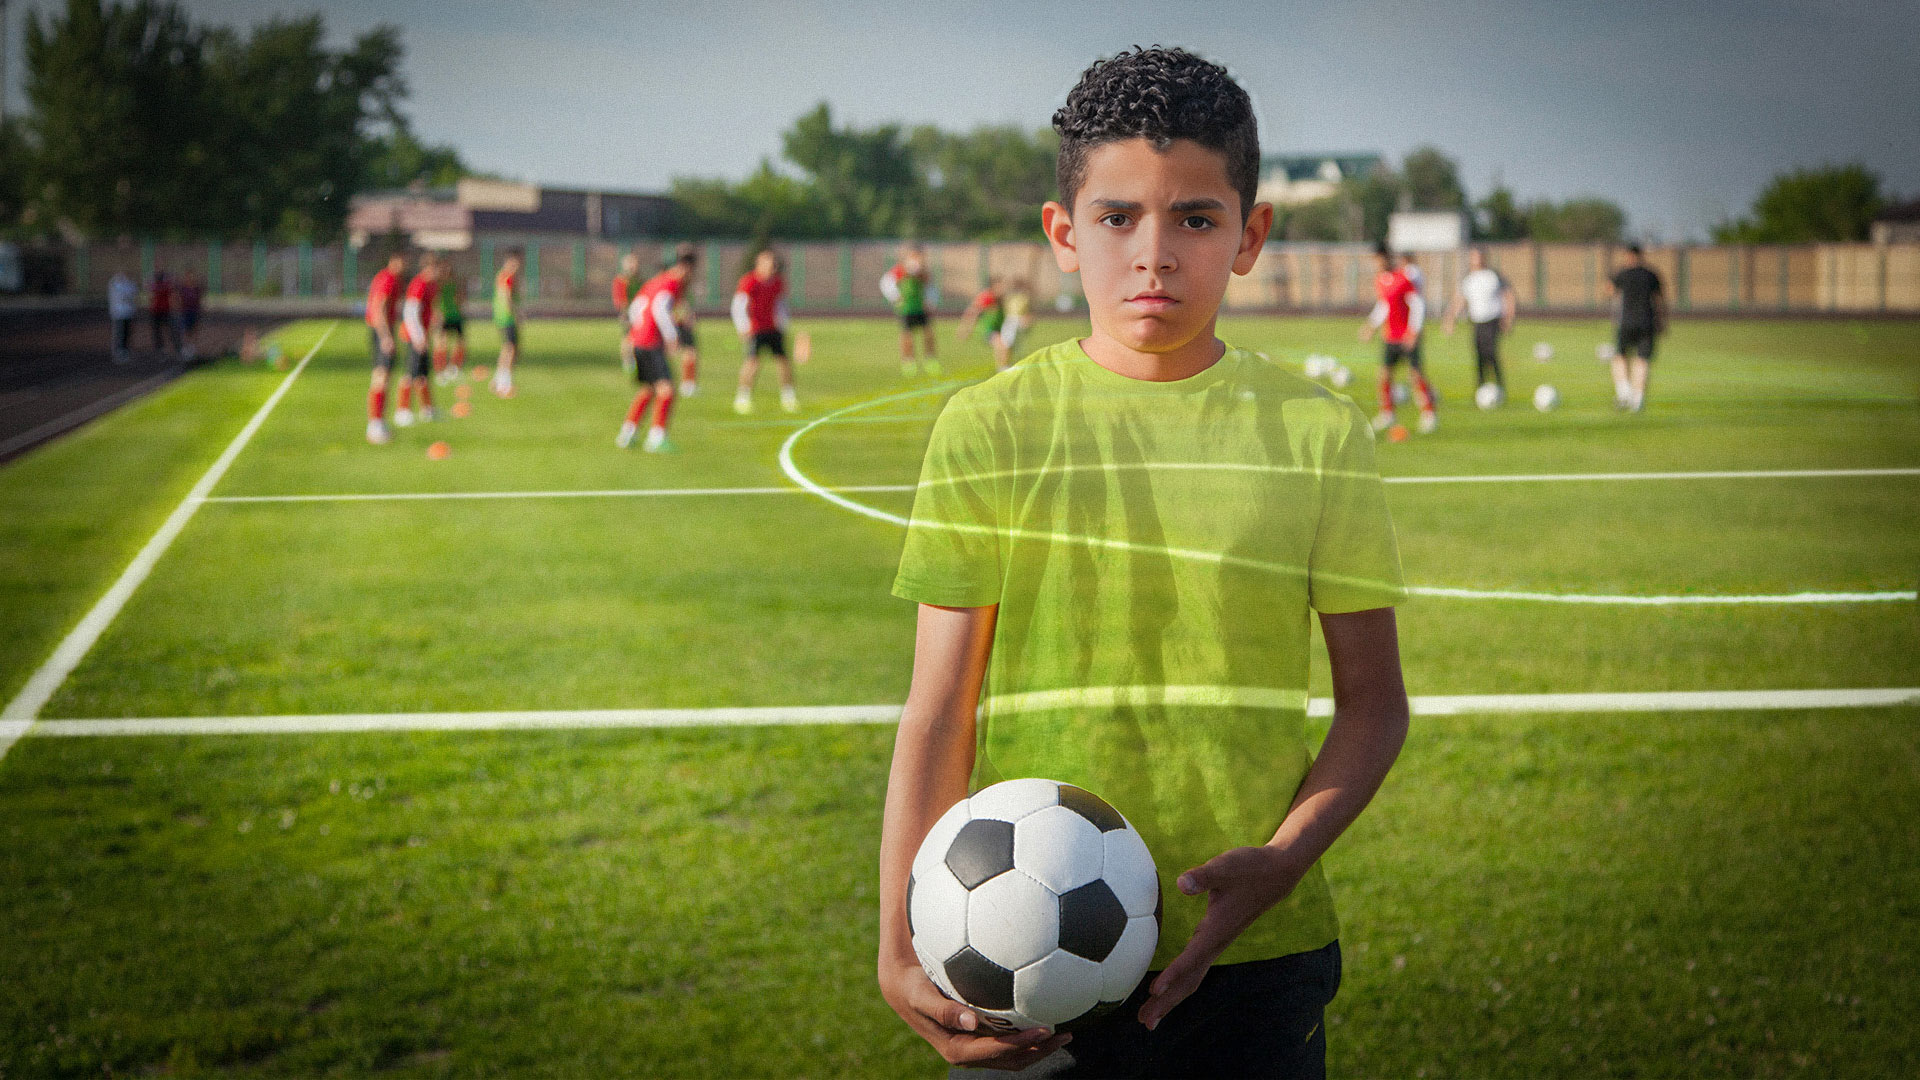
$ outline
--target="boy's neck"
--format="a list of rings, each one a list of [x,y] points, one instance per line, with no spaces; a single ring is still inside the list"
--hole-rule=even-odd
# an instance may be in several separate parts
[[[1098,365],[1120,376],[1147,382],[1171,382],[1190,378],[1206,370],[1221,359],[1226,345],[1214,335],[1214,323],[1210,322],[1205,331],[1177,349],[1162,353],[1144,352],[1133,349],[1095,329],[1092,334],[1078,342],[1082,350]]]

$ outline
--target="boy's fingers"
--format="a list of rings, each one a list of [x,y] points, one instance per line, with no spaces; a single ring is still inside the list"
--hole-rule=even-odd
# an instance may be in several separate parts
[[[916,989],[913,1005],[916,1009],[950,1031],[973,1032],[979,1027],[978,1015],[971,1009],[942,995],[929,982],[924,989]]]

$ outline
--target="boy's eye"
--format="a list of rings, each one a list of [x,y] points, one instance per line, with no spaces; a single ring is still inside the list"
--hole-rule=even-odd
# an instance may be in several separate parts
[[[1183,224],[1187,227],[1196,230],[1202,230],[1212,227],[1213,223],[1210,219],[1202,215],[1190,215],[1184,219]]]
[[[1100,220],[1104,224],[1114,227],[1122,227],[1129,223],[1129,217],[1125,213],[1115,212],[1103,216]]]

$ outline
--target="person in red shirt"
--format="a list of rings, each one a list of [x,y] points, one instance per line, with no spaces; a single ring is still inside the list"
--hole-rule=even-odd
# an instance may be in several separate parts
[[[441,260],[430,253],[423,258],[420,271],[412,279],[405,290],[401,327],[408,360],[407,374],[400,385],[394,424],[401,427],[411,426],[416,417],[411,408],[413,395],[417,393],[420,401],[419,420],[428,423],[435,418],[431,397],[431,331],[442,271]]]
[[[635,364],[633,349],[629,335],[630,326],[627,316],[627,310],[636,291],[643,283],[639,275],[640,258],[636,253],[630,252],[622,257],[619,274],[612,280],[611,295],[620,329],[620,346],[623,371],[630,375],[634,374]]]
[[[152,346],[155,351],[164,349],[171,354],[178,355],[181,349],[180,332],[174,318],[174,285],[166,271],[157,271],[153,276],[150,291],[150,307]]]
[[[672,372],[666,354],[681,341],[681,332],[673,321],[673,308],[685,292],[697,257],[691,248],[682,250],[673,264],[646,282],[629,305],[629,336],[634,348],[637,380],[641,383],[615,441],[623,449],[632,444],[650,401],[654,404],[653,420],[645,439],[644,449],[651,452],[671,452],[674,448],[667,438],[667,423],[675,393]]]
[[[798,410],[793,368],[786,345],[786,330],[789,319],[785,296],[786,287],[778,256],[770,249],[763,249],[756,256],[753,270],[739,279],[732,303],[732,320],[746,348],[734,404],[735,412],[744,415],[752,411],[752,394],[760,367],[759,355],[763,349],[771,352],[777,362],[782,408],[789,414]]]
[[[1397,365],[1404,360],[1409,366],[1420,410],[1418,431],[1428,434],[1437,428],[1437,414],[1432,391],[1416,348],[1425,316],[1424,302],[1416,285],[1401,271],[1394,268],[1392,254],[1384,243],[1376,245],[1375,258],[1377,271],[1375,285],[1378,300],[1367,323],[1360,332],[1361,343],[1369,342],[1378,330],[1385,342],[1379,387],[1380,411],[1372,422],[1376,430],[1384,430],[1394,424],[1393,379]]]
[[[400,289],[399,278],[405,269],[405,254],[396,250],[389,255],[385,267],[374,276],[369,286],[365,317],[368,325],[373,364],[368,401],[369,418],[366,435],[369,442],[378,445],[389,441],[390,435],[385,418],[387,388],[397,349],[395,336],[398,328]]]

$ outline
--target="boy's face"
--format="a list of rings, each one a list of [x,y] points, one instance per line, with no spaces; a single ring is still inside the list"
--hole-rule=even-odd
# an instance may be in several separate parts
[[[763,251],[756,258],[755,268],[757,275],[764,279],[772,277],[776,269],[776,258],[772,253]]]
[[[1088,153],[1085,176],[1069,216],[1057,202],[1043,207],[1043,222],[1062,272],[1079,272],[1095,331],[1137,352],[1168,353],[1212,332],[1213,322],[1231,274],[1251,272],[1272,221],[1271,205],[1258,204],[1243,226],[1238,193],[1227,179],[1224,155],[1189,140],[1176,140],[1165,152],[1158,151],[1143,137],[1102,144]]]

